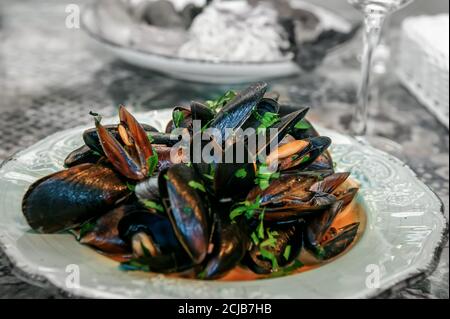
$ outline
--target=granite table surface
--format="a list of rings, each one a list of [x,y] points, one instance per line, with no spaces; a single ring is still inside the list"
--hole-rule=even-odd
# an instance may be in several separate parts
[[[69,1],[61,0],[0,0],[0,162],[17,152],[51,134],[61,130],[93,122],[88,111],[95,110],[106,116],[114,116],[119,104],[126,104],[138,111],[170,107],[197,99],[203,100],[213,97],[231,87],[184,82],[123,64],[99,48],[79,29],[66,29],[65,24],[65,9],[68,3],[87,4],[88,0]],[[422,181],[431,187],[443,200],[447,219],[449,210],[449,133],[398,81],[391,71],[395,60],[395,48],[389,60],[384,62],[386,72],[379,72],[376,81],[378,89],[374,90],[370,118],[370,133],[392,139],[403,146],[403,158],[413,169]],[[271,88],[280,93],[283,98],[300,105],[311,106],[310,118],[324,126],[343,132],[348,131],[358,80],[358,60],[359,42],[355,41],[346,51],[328,59],[316,72],[278,80],[270,81]],[[72,297],[45,283],[36,284],[32,282],[10,263],[4,253],[0,251],[0,298],[61,298]],[[428,278],[388,297],[395,298],[449,298],[449,250],[447,241],[437,268]],[[448,11],[448,1],[417,1],[416,6],[407,10],[407,14]],[[345,1],[331,1],[340,10],[347,12],[351,9],[345,5]],[[398,24],[397,19],[391,26],[393,32]]]

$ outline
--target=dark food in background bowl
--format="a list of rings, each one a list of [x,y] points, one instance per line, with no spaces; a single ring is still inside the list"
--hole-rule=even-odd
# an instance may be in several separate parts
[[[275,151],[269,152],[270,138],[253,150],[247,139],[237,139],[231,144],[215,140],[221,159],[233,146],[243,144],[246,156],[245,163],[213,161],[210,165],[204,162],[183,162],[184,154],[176,152],[174,157],[169,156],[173,144],[168,133],[158,132],[152,127],[141,124],[122,106],[119,111],[120,121],[118,125],[103,126],[95,113],[96,128],[84,132],[85,146],[66,158],[67,169],[40,179],[31,186],[23,199],[23,213],[31,227],[38,232],[49,233],[74,229],[80,242],[122,261],[122,268],[128,270],[142,270],[161,273],[175,273],[201,279],[218,279],[239,268],[257,275],[285,275],[296,271],[303,266],[298,256],[306,252],[319,261],[327,261],[344,252],[355,240],[360,225],[357,221],[338,226],[334,223],[353,201],[359,189],[346,185],[350,173],[335,173],[332,157],[327,149],[331,143],[331,139],[319,135],[312,125],[305,118],[307,107],[280,118],[278,101],[266,95],[266,83],[256,83],[238,94],[231,91],[218,99],[204,104],[195,101],[189,106],[174,108],[172,121],[168,125],[188,132],[193,139],[193,120],[200,120],[203,128],[232,129],[256,128],[256,132],[267,132],[271,128],[277,128]],[[268,152],[267,158],[262,160],[254,155]],[[79,153],[88,152],[85,163]]]

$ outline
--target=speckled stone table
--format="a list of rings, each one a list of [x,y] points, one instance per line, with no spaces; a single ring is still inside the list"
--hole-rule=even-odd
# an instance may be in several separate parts
[[[230,87],[187,83],[125,65],[97,48],[80,29],[66,29],[65,24],[65,8],[68,3],[85,4],[87,0],[70,1],[62,0],[1,0],[0,5],[0,162],[18,151],[57,131],[91,122],[90,110],[98,111],[105,116],[113,116],[119,103],[132,106],[136,110],[165,108],[194,99],[205,99],[213,97]],[[404,147],[404,159],[416,172],[422,180],[438,193],[444,202],[447,220],[449,204],[449,132],[431,115],[399,84],[394,75],[389,72],[378,77],[379,90],[375,92],[371,110],[371,133],[393,139]],[[281,93],[282,97],[298,104],[311,106],[311,118],[324,126],[346,132],[351,118],[352,105],[355,101],[355,89],[358,79],[357,42],[349,50],[338,57],[330,59],[315,73],[270,82],[272,88]],[[45,283],[33,283],[9,262],[6,256],[0,251],[0,298],[63,298],[68,296]],[[447,244],[443,251],[439,265],[433,275],[388,298],[449,298],[449,249]]]

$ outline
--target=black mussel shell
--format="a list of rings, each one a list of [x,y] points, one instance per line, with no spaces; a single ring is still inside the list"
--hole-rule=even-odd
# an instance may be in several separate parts
[[[99,154],[104,154],[104,152],[99,139],[98,133],[96,128],[86,130],[83,134],[83,139],[86,145],[92,150]],[[118,141],[122,141],[121,140],[118,130],[118,125],[106,125],[105,127]],[[154,133],[158,132],[157,129],[149,125],[141,124],[145,131],[148,133],[154,132]]]
[[[64,162],[64,167],[68,168],[82,164],[90,163],[94,164],[98,162],[101,158],[101,155],[90,149],[88,146],[84,145],[70,153],[66,158]]]
[[[193,267],[193,262],[184,249],[176,236],[171,223],[167,215],[163,214],[158,214],[141,205],[128,206],[128,214],[119,221],[118,228],[119,236],[131,247],[135,235],[144,234],[148,235],[148,241],[146,244],[152,247],[148,247],[142,244],[145,249],[144,256],[135,256],[134,261],[138,262],[148,268],[149,271],[161,273],[173,273],[183,271]]]
[[[191,132],[192,128],[192,113],[190,107],[182,106],[177,106],[173,109],[172,114],[172,118],[168,123],[165,130],[165,133],[169,134],[173,132],[177,129],[188,128]],[[181,117],[178,117],[177,114],[181,114]],[[175,119],[178,122],[174,122]]]
[[[24,197],[22,205],[23,213],[31,227],[35,230],[42,233],[53,233],[77,227],[86,221],[108,211],[131,194],[126,184],[114,170],[107,165],[82,164],[43,178],[31,185]]]
[[[317,167],[321,163],[316,161],[328,148],[331,144],[331,138],[320,136],[305,140],[310,144],[293,157],[286,159],[281,161],[280,166],[280,170],[289,170],[294,169],[300,171],[305,169],[314,170],[308,167],[314,163]],[[320,167],[320,170],[330,169],[330,167],[324,163],[323,167]]]
[[[249,191],[254,187],[255,173],[255,166],[253,162],[252,156],[248,151],[243,141],[239,141],[225,148],[222,160],[223,161],[215,166],[213,187],[214,193],[217,198],[232,198],[236,200],[245,198]],[[240,155],[243,158],[239,158]]]
[[[278,114],[279,110],[279,106],[277,101],[274,99],[265,97],[259,102],[250,118],[245,123],[242,127],[243,131],[244,130],[248,128],[252,128],[256,129],[261,126],[261,121],[260,119],[268,112]]]
[[[297,123],[303,119],[309,110],[309,108],[305,108],[298,111],[289,114],[281,118],[279,122],[270,127],[268,133],[266,137],[266,142],[263,147],[259,147],[255,154],[262,154],[269,155],[273,148],[277,147],[280,143]],[[270,129],[276,130],[276,134],[270,134]]]
[[[202,122],[202,127],[211,121],[212,121],[215,116],[214,110],[213,112],[212,109],[205,105],[201,103],[194,101],[193,101],[190,106],[193,120],[197,120]]]
[[[199,277],[203,279],[216,279],[222,277],[238,265],[245,255],[250,246],[250,240],[248,236],[248,230],[245,224],[241,222],[232,223],[229,217],[230,207],[231,206],[224,203],[217,203],[214,209],[215,213],[216,221],[212,238],[213,250],[207,258],[204,268]]]
[[[176,236],[194,263],[199,265],[205,258],[208,250],[211,226],[210,215],[207,195],[202,180],[193,168],[183,164],[177,164],[160,173],[159,178],[159,186],[162,199]]]
[[[226,129],[236,130],[237,129],[243,127],[244,123],[249,119],[253,111],[263,97],[267,89],[267,84],[262,82],[254,84],[241,92],[223,108],[219,111],[209,127],[219,129],[223,141],[227,140]]]
[[[80,243],[94,247],[103,252],[111,254],[122,254],[131,253],[131,249],[129,243],[123,240],[119,235],[118,224],[127,215],[137,209],[138,205],[137,203],[129,203],[118,206],[100,217],[96,220],[87,222],[81,227],[80,234],[78,239]]]

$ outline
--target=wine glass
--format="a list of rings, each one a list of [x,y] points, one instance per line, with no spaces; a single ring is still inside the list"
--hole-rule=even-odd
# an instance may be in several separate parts
[[[373,57],[377,47],[380,42],[382,30],[386,19],[390,14],[398,10],[411,3],[414,0],[348,0],[349,3],[364,14],[364,30],[363,39],[364,45],[362,58],[361,79],[356,106],[351,125],[352,132],[355,137],[362,142],[368,143],[389,153],[393,153],[397,155],[401,154],[401,146],[394,142],[385,138],[369,136],[367,134],[367,120],[369,99]]]

